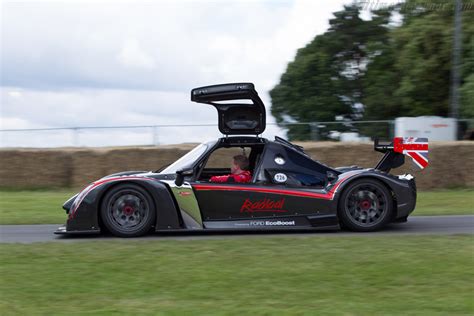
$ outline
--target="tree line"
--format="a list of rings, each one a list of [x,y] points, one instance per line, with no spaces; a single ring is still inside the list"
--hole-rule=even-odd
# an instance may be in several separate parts
[[[370,18],[362,18],[361,13],[364,8],[355,3],[334,14],[329,23],[330,27],[324,34],[318,35],[304,47],[298,50],[295,59],[289,63],[279,82],[270,92],[272,103],[272,113],[278,123],[288,127],[288,138],[295,140],[310,139],[312,131],[308,125],[286,125],[295,122],[317,122],[343,120],[347,130],[355,129],[351,122],[362,120],[389,120],[402,116],[419,116],[426,115],[449,116],[451,65],[454,28],[454,5],[447,6],[445,1],[418,2],[411,0],[402,3],[370,11]],[[462,35],[460,109],[460,118],[474,118],[474,4],[462,10]],[[374,126],[361,126],[356,130],[370,136],[385,136],[386,131]],[[319,132],[324,138],[331,128],[323,126]],[[444,5],[436,10],[432,8],[437,2]]]

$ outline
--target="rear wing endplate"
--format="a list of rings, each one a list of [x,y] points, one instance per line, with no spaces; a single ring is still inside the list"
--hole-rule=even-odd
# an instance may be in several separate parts
[[[395,137],[391,143],[382,143],[376,138],[374,142],[374,150],[385,154],[374,169],[380,170],[388,173],[391,169],[399,167],[404,164],[404,155],[411,157],[415,165],[422,169],[428,166],[428,138],[402,137]]]

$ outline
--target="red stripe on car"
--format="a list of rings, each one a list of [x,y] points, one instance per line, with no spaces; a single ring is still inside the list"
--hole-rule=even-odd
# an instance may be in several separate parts
[[[242,191],[264,193],[277,194],[294,196],[307,197],[321,199],[332,200],[337,189],[344,180],[348,179],[346,178],[339,181],[326,193],[320,193],[305,191],[299,191],[283,189],[278,189],[258,187],[252,187],[229,185],[223,185],[201,184],[194,184],[192,187],[198,191]]]

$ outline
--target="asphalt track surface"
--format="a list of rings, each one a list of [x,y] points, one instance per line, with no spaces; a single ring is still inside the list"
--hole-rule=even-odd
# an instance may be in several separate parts
[[[474,234],[474,215],[460,215],[458,216],[414,216],[410,218],[407,223],[403,223],[391,224],[381,231],[370,233],[357,233],[345,231],[330,231],[326,232],[316,231],[305,231],[277,232],[273,231],[261,232],[211,232],[207,231],[195,232],[163,233],[152,234],[146,237],[134,238],[117,238],[112,236],[96,235],[74,235],[68,236],[52,234],[61,225],[0,225],[0,243],[7,243],[61,242],[97,241],[112,240],[186,240],[192,239],[197,240],[202,239],[245,238],[257,236],[263,238],[272,236],[299,237],[304,236],[313,238],[332,236],[336,237],[343,236],[372,236],[395,235],[439,235]]]

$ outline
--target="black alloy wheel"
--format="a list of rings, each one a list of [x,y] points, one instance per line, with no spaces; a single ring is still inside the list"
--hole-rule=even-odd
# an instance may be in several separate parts
[[[122,237],[132,237],[141,236],[149,232],[155,222],[156,216],[156,212],[153,200],[148,192],[140,186],[133,184],[120,184],[107,192],[102,202],[100,214],[103,223],[107,230],[114,235]]]
[[[375,231],[386,225],[392,217],[393,209],[393,199],[391,193],[384,184],[376,180],[370,179],[361,179],[353,182],[344,190],[339,201],[339,216],[344,226],[351,230],[368,232],[369,231]]]

